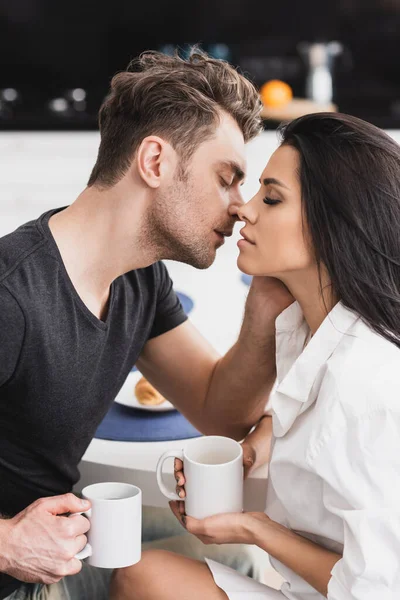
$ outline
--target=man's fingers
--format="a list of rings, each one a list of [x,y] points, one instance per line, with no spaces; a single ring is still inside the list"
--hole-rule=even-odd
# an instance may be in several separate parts
[[[80,535],[75,538],[75,539],[73,543],[73,551],[74,555],[75,555],[82,551],[85,547],[87,543],[87,539],[86,535]]]
[[[71,530],[73,535],[77,536],[88,532],[90,528],[90,520],[85,517],[79,514],[76,513],[69,515],[68,520],[69,525],[68,526]]]
[[[86,500],[83,500],[71,493],[66,494],[52,497],[42,498],[35,502],[35,507],[41,507],[48,512],[54,515],[61,515],[69,512],[74,513],[90,509],[90,502]]]
[[[66,575],[74,575],[80,572],[83,566],[81,561],[75,558],[73,558],[68,562],[67,567],[67,571]]]

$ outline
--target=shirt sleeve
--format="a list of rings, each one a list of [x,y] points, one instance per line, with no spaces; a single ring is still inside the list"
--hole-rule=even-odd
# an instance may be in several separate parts
[[[183,323],[187,320],[187,316],[184,311],[177,295],[173,288],[173,283],[170,277],[167,269],[163,263],[159,262],[154,266],[157,270],[157,279],[158,283],[157,294],[157,307],[152,329],[150,335],[150,339],[161,335]]]
[[[322,479],[323,503],[328,511],[339,518],[344,529],[337,534],[344,539],[343,558],[338,561],[331,572],[327,600],[394,600],[400,597],[400,405],[395,411],[385,406],[371,411],[366,415],[344,419],[342,425],[323,446],[318,458],[319,471]]]
[[[4,385],[12,376],[17,365],[22,347],[25,330],[25,321],[22,311],[14,298],[4,285],[0,285],[0,386]]]

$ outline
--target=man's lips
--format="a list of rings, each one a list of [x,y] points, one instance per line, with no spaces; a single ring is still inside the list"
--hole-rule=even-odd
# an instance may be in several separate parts
[[[231,237],[233,232],[233,230],[229,229],[231,230],[214,230],[216,233],[224,237]]]

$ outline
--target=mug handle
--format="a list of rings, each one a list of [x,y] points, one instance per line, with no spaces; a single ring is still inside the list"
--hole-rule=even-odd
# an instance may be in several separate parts
[[[88,542],[83,549],[74,556],[79,560],[82,560],[91,556],[92,554],[92,547]],[[83,515],[89,519],[90,520],[91,513],[91,509],[87,510],[89,511],[83,511],[70,514],[68,518],[72,518],[75,516],[79,515]]]
[[[163,475],[162,471],[164,463],[168,458],[177,458],[183,461],[184,455],[183,450],[171,450],[165,452],[160,458],[158,462],[156,470],[157,482],[160,490],[167,499],[181,501],[185,498],[180,498],[175,491],[170,491],[165,484],[163,479]]]

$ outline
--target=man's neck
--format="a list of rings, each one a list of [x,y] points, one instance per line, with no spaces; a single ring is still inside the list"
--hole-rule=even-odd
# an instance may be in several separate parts
[[[70,207],[52,216],[49,221],[49,227],[59,250],[67,272],[77,292],[88,307],[98,318],[103,318],[106,312],[111,283],[119,276],[131,270],[148,266],[157,260],[156,252],[146,243],[144,233],[146,202],[144,198],[126,199],[123,194],[123,189],[112,188],[106,192],[87,187]]]

